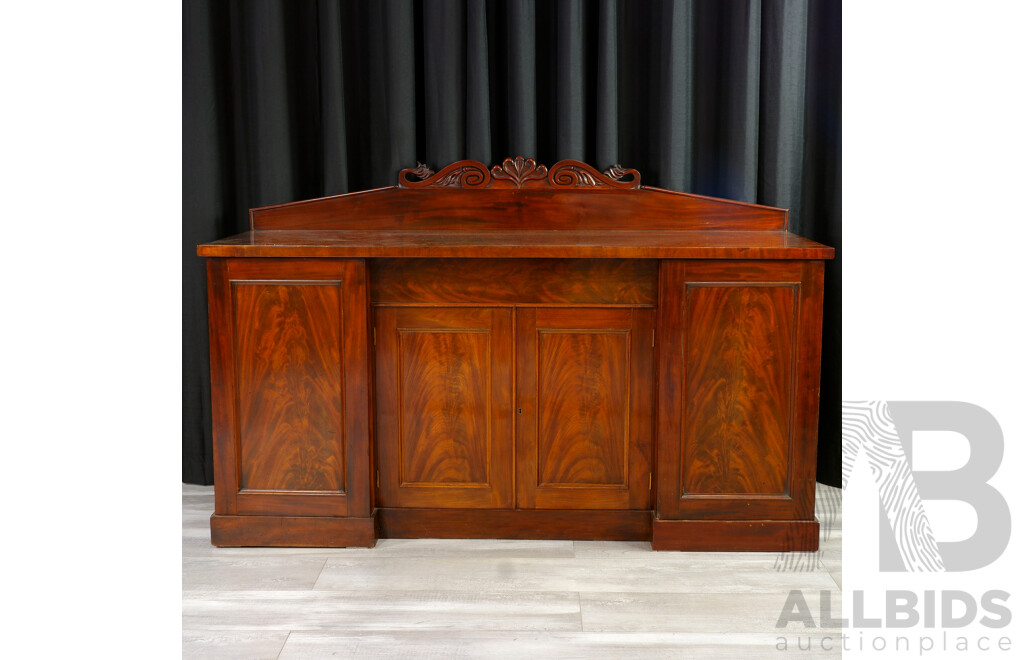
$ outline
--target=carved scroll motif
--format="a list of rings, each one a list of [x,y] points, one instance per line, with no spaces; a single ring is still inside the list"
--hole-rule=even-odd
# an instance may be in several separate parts
[[[614,166],[602,174],[590,166],[578,161],[565,160],[557,163],[550,170],[549,179],[552,186],[558,188],[601,187],[610,187],[626,189],[639,188],[640,182],[640,175],[636,170],[623,168],[619,165]],[[628,175],[632,177],[627,181],[619,180]]]
[[[398,186],[402,188],[531,188],[605,188],[636,189],[640,187],[640,176],[637,170],[615,165],[602,173],[581,161],[567,160],[560,161],[549,169],[543,165],[538,165],[534,159],[518,156],[514,158],[506,158],[501,165],[495,165],[489,170],[481,162],[469,160],[458,161],[447,166],[436,173],[422,163],[418,163],[416,168],[405,169],[400,172]]]
[[[621,183],[630,183],[630,188],[638,188],[640,184],[640,175],[637,170],[624,168],[619,164],[615,164],[603,173],[607,177]],[[630,181],[626,182],[620,181],[627,175],[631,177]]]
[[[487,187],[491,181],[490,174],[485,166],[477,161],[463,160],[449,165],[436,174],[425,165],[418,163],[418,167],[414,169],[405,169],[400,172],[398,186],[406,188],[441,187],[470,188],[480,188]],[[412,180],[410,176],[418,177],[419,181]]]
[[[553,185],[560,187],[598,186],[598,181],[593,174],[584,169],[574,165],[568,165],[560,167],[556,165],[551,172],[551,177]]]
[[[422,180],[432,177],[435,173],[435,172],[429,168],[426,164],[417,162],[417,168],[408,171],[413,175]]]

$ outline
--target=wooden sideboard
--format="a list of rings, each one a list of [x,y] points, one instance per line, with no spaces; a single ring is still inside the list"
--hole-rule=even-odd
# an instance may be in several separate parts
[[[423,166],[403,171],[391,187],[251,210],[251,231],[198,247],[208,267],[216,509],[210,524],[215,546],[372,546],[381,537],[651,540],[655,550],[815,550],[819,539],[814,510],[823,266],[833,249],[789,232],[787,210],[644,187],[637,172],[616,167],[602,173],[579,161],[561,161],[550,168],[516,157],[490,169],[475,161],[459,161],[435,173]]]

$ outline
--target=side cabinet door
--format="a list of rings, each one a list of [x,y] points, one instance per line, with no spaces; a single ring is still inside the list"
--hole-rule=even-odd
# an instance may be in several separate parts
[[[517,314],[517,503],[520,508],[553,509],[644,509],[650,507],[653,361],[653,310],[636,308],[520,308]]]
[[[508,308],[379,307],[375,313],[377,430],[380,479],[377,502],[384,507],[511,508],[513,503],[512,395],[512,311]]]
[[[768,262],[664,261],[661,267],[659,367],[659,436],[658,517],[668,519],[813,520],[821,319],[821,262]]]
[[[217,513],[289,516],[367,516],[370,512],[369,352],[365,263],[361,260],[314,259],[310,260],[245,258],[241,259],[211,259],[208,265],[211,303],[211,361],[214,422]]]

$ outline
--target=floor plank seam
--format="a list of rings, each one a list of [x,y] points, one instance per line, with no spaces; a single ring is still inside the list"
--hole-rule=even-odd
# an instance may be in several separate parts
[[[829,576],[836,585],[837,591],[838,589],[841,593],[842,592],[842,588],[840,582],[836,578],[834,574],[831,570],[827,570],[827,572]]]
[[[288,642],[293,631],[289,630],[281,647],[275,659],[275,660],[279,660]]]
[[[323,563],[318,573],[317,577],[310,588],[311,591],[316,590],[318,584],[320,580],[323,576],[326,566],[330,559],[330,556],[325,556]]]

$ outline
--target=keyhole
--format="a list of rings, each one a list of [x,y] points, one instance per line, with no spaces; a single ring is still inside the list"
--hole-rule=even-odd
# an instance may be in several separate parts
[[[518,414],[522,415],[522,408],[519,408],[518,410]]]

